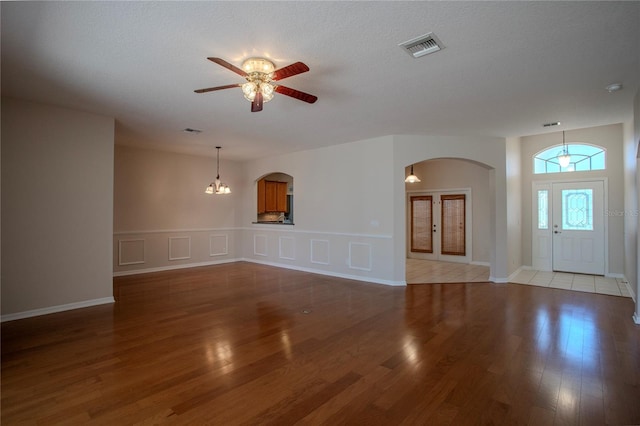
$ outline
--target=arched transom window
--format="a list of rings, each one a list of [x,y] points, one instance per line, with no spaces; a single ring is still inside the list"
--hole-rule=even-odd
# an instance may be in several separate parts
[[[566,166],[561,165],[560,158],[563,154],[563,146],[559,145],[548,148],[538,153],[534,157],[534,173],[537,174],[597,170],[605,170],[605,152],[604,148],[594,145],[580,144],[567,144],[566,147],[570,158],[569,162]]]

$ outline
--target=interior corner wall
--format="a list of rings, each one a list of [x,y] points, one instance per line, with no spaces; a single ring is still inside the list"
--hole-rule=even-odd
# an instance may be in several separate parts
[[[242,231],[241,227],[242,169],[238,163],[221,159],[220,174],[222,181],[230,187],[232,192],[224,195],[206,194],[204,189],[216,178],[216,158],[181,154],[157,150],[115,145],[113,260],[113,271],[115,276],[228,262],[239,259],[242,255],[240,235]]]
[[[633,115],[629,121],[624,123],[624,190],[624,212],[623,216],[624,224],[624,275],[629,284],[637,282],[637,273],[638,217],[638,196],[636,190],[636,182],[638,146],[638,140],[636,135],[634,135]],[[629,285],[635,297],[636,291],[636,285]]]
[[[507,206],[508,248],[508,274],[514,274],[522,265],[522,257],[521,253],[522,239],[522,224],[521,167],[520,138],[507,138],[506,143],[507,167],[506,173],[507,177],[507,196],[508,202]]]
[[[598,170],[582,172],[539,174],[533,175],[533,156],[542,150],[549,147],[562,144],[562,131],[544,134],[521,137],[522,203],[522,263],[527,266],[532,266],[532,181],[559,181],[601,178],[606,178],[608,182],[608,203],[605,209],[611,212],[622,212],[624,208],[624,192],[618,189],[624,187],[623,170],[623,124],[612,124],[608,125],[565,131],[565,138],[568,144],[573,142],[598,145],[606,148],[606,170]],[[622,215],[612,214],[607,216],[608,224],[608,269],[605,273],[616,274],[624,274],[624,221]]]
[[[639,212],[640,202],[640,173],[637,172],[640,168],[640,88],[635,92],[633,111],[633,139],[626,144],[625,158],[630,158],[628,175],[629,179],[628,190],[624,193],[630,198],[629,205],[630,211],[625,223],[627,226],[625,233],[626,238],[635,239],[635,253],[632,246],[629,249],[630,253],[626,256],[625,271],[625,275],[632,289],[635,289],[635,311],[634,318],[636,323],[640,324],[640,274],[637,267],[640,263],[640,237],[638,233],[640,229],[640,216]]]
[[[113,223],[113,165],[114,119],[107,117],[4,97],[2,101],[1,216],[2,236],[1,295],[2,321],[88,305],[112,302],[112,257],[111,238]]]
[[[505,139],[488,137],[466,137],[423,135],[393,135],[394,233],[394,251],[396,270],[396,279],[405,278],[406,238],[406,196],[404,179],[405,168],[411,164],[434,158],[454,158],[474,161],[489,167],[490,217],[489,229],[490,243],[490,279],[496,282],[506,282],[508,277],[508,255],[506,154]]]
[[[243,188],[243,246],[245,260],[298,270],[392,285],[404,285],[404,277],[394,277],[393,234],[393,200],[392,137],[381,137],[258,159],[244,164],[245,175],[249,177]],[[257,214],[256,180],[269,173],[284,173],[293,177],[294,225],[256,224]]]

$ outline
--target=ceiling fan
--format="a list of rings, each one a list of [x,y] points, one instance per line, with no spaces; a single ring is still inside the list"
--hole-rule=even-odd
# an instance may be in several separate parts
[[[309,71],[309,67],[300,61],[276,70],[274,64],[269,60],[262,58],[250,58],[244,61],[241,68],[237,67],[221,58],[209,57],[207,59],[232,71],[248,80],[244,83],[240,83],[214,87],[195,90],[196,93],[203,93],[232,88],[237,87],[241,87],[245,98],[251,102],[251,112],[260,112],[263,108],[263,103],[267,102],[273,98],[275,92],[312,104],[317,101],[317,97],[291,88],[276,84],[274,82]]]

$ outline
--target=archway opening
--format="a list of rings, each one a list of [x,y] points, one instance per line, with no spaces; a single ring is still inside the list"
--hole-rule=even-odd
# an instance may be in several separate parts
[[[420,181],[405,182],[405,206],[406,254],[405,276],[407,284],[438,282],[488,281],[492,248],[492,230],[491,221],[495,188],[491,183],[491,167],[473,160],[461,158],[432,158],[407,166],[405,176],[409,176],[413,167],[413,173]]]

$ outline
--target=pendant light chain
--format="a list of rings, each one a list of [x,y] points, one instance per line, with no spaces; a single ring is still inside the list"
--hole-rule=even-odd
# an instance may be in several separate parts
[[[217,151],[217,175],[216,179],[219,179],[219,152],[221,148],[222,147],[218,146],[216,147]]]

